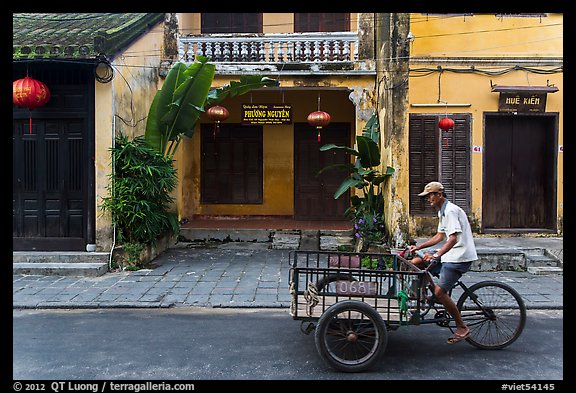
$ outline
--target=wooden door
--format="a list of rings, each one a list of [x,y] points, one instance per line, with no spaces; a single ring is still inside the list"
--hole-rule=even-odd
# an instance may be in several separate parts
[[[487,230],[554,230],[556,221],[556,154],[555,150],[557,129],[555,115],[493,115],[485,118],[484,178],[483,205],[483,227]]]
[[[33,123],[33,133],[29,133],[28,120],[14,120],[13,125],[13,246],[15,250],[84,250],[87,242],[87,232],[88,198],[86,181],[90,161],[87,155],[87,144],[84,139],[85,119],[56,119],[36,119]]]
[[[44,106],[31,111],[33,129],[29,130],[29,110],[13,106],[12,172],[13,184],[13,249],[24,251],[30,250],[49,251],[84,251],[88,243],[95,243],[95,209],[96,201],[94,185],[94,77],[92,65],[50,63],[36,64],[28,70],[29,64],[13,64],[13,80],[22,78],[30,71],[35,78],[47,84],[51,93],[50,101]]]
[[[317,143],[317,130],[306,123],[295,123],[294,127],[295,141],[295,172],[294,218],[301,220],[345,220],[344,213],[349,206],[350,201],[348,192],[337,199],[333,199],[334,194],[342,182],[349,175],[341,170],[329,170],[317,176],[320,170],[330,165],[348,163],[350,159],[348,155],[336,150],[323,152],[319,150],[322,145],[332,143],[338,145],[350,146],[350,125],[346,123],[333,123],[321,130],[321,143]]]

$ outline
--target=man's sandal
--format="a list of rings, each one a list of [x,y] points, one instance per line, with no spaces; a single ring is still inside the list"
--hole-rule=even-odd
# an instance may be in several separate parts
[[[464,340],[469,337],[470,333],[470,331],[467,332],[467,333],[463,335],[456,333],[455,333],[450,337],[448,338],[447,343],[448,344],[455,344]]]

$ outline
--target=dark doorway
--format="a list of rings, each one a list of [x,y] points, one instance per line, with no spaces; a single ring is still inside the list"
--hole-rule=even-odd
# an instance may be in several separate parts
[[[322,145],[331,143],[342,146],[350,146],[350,123],[332,123],[322,129],[320,144],[317,140],[317,132],[315,128],[306,123],[294,123],[295,145],[295,198],[294,218],[298,220],[345,220],[344,213],[349,206],[350,200],[349,195],[345,194],[334,200],[334,194],[348,174],[344,171],[335,169],[326,171],[317,177],[318,172],[329,165],[350,163],[350,156],[340,151],[335,150],[323,152],[319,150]]]
[[[530,115],[494,114],[486,114],[485,119],[484,176],[482,225],[485,231],[555,231],[556,223],[556,165],[557,115],[553,114]]]
[[[59,64],[30,67],[31,76],[46,83],[52,95],[47,105],[32,111],[32,133],[29,129],[29,114],[28,109],[13,107],[13,250],[72,251],[85,250],[86,244],[94,242],[94,157],[93,107],[94,81],[92,68]],[[26,68],[14,66],[14,80],[26,76]]]
[[[227,124],[220,124],[220,130],[216,135],[212,124],[202,124],[201,147],[201,203],[206,204],[261,204],[263,200],[263,135],[262,126],[245,126],[238,124]]]

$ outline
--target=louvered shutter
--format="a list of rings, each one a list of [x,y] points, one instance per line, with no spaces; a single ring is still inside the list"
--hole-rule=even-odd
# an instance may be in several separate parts
[[[449,131],[441,131],[442,136],[440,143],[441,159],[440,176],[439,180],[444,186],[448,199],[459,206],[467,212],[470,212],[470,202],[471,198],[470,185],[470,180],[471,176],[470,171],[470,114],[455,114],[450,116],[455,122],[455,126],[453,130]]]
[[[409,122],[409,169],[410,211],[413,214],[434,214],[434,209],[426,204],[424,199],[417,196],[427,183],[438,179],[438,144],[439,132],[436,116],[410,115]]]
[[[438,128],[438,123],[443,115],[427,115],[411,114],[409,120],[409,179],[410,213],[418,215],[435,215],[435,210],[426,203],[425,199],[417,196],[429,181],[441,181],[445,187],[448,199],[469,212],[471,196],[470,187],[471,170],[470,161],[470,148],[471,114],[452,114],[448,116],[455,121],[455,128],[450,131],[443,131]]]

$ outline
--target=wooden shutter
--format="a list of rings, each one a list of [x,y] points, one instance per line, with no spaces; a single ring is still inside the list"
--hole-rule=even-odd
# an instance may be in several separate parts
[[[434,209],[430,207],[426,204],[424,199],[417,196],[428,182],[433,181],[437,181],[439,177],[438,150],[439,129],[437,124],[438,118],[434,116],[410,115],[409,122],[409,169],[410,211],[413,214],[434,214]]]
[[[221,124],[219,133],[214,137],[212,124],[202,124],[201,151],[201,202],[217,204],[251,204],[262,203],[263,196],[262,127],[258,126],[242,126],[238,124]]]
[[[262,13],[201,13],[201,28],[202,34],[225,33],[262,33],[263,29],[262,22]]]
[[[435,210],[426,203],[424,199],[417,196],[429,181],[440,181],[445,187],[448,199],[469,212],[471,196],[470,185],[471,172],[470,159],[470,148],[471,114],[452,114],[448,116],[455,121],[455,128],[450,131],[443,131],[439,129],[438,122],[445,115],[425,115],[411,114],[409,121],[409,179],[410,213],[420,215],[435,215]]]
[[[445,188],[448,199],[458,205],[468,213],[470,210],[470,202],[471,198],[470,185],[470,180],[471,176],[470,169],[470,114],[455,114],[450,116],[455,122],[455,126],[453,130],[449,131],[441,131],[442,137],[440,143],[441,158],[440,179]]]
[[[294,13],[295,32],[337,32],[350,31],[350,13]]]

